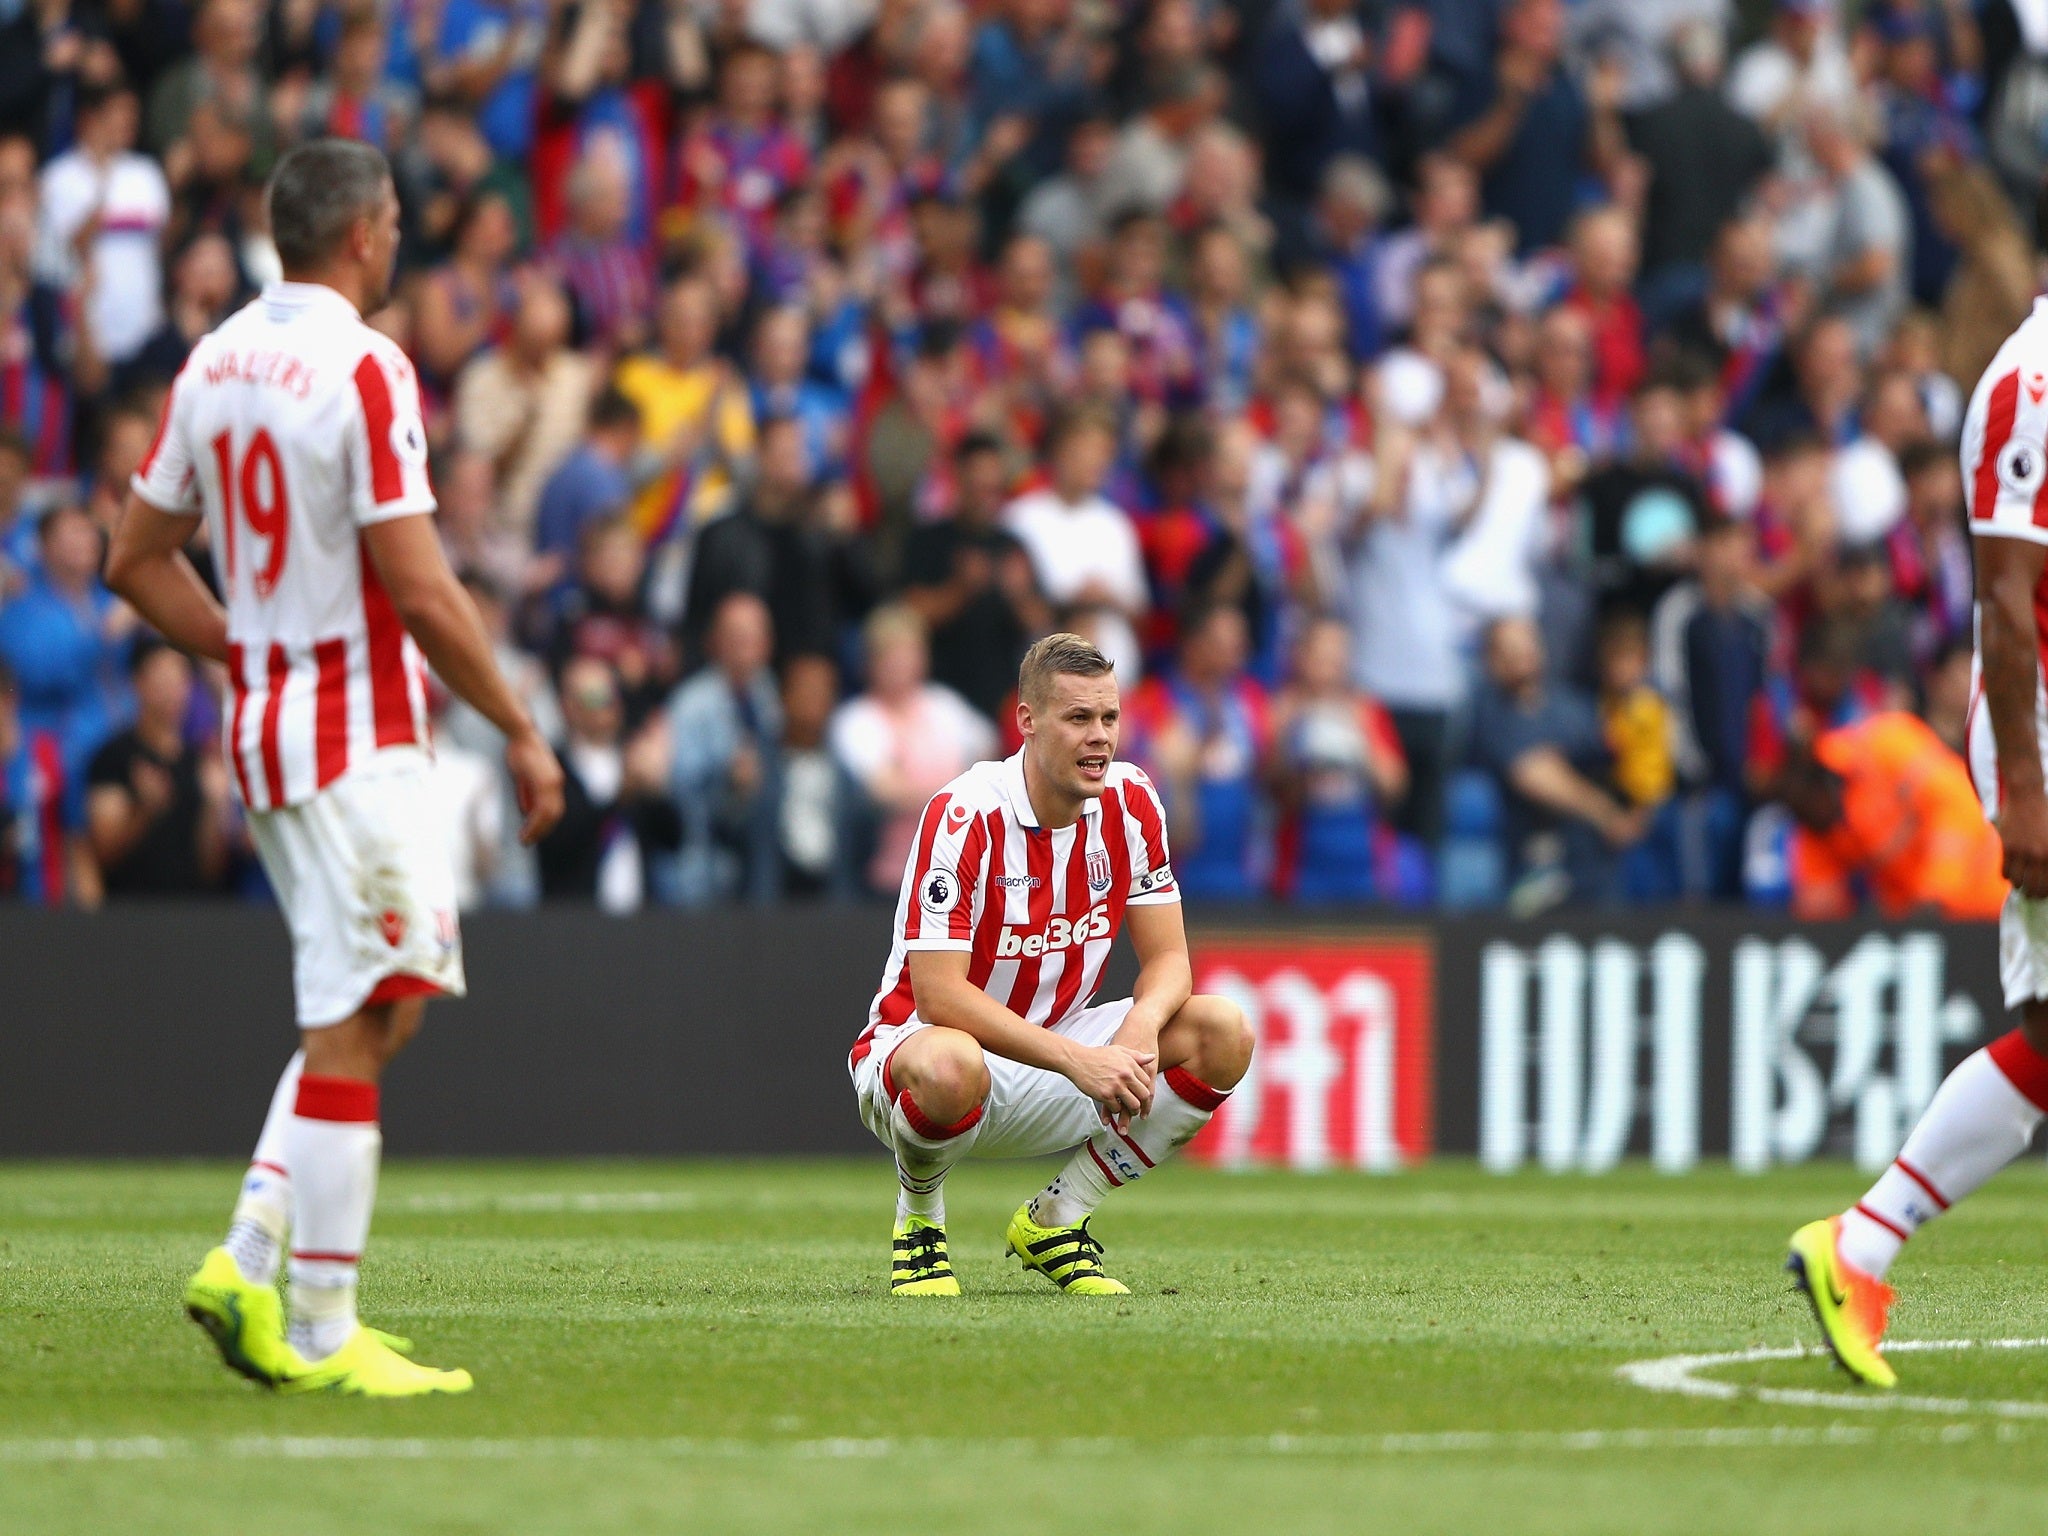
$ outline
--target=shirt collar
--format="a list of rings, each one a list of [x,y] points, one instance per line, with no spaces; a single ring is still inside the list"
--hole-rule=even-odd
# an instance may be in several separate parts
[[[330,308],[338,309],[352,318],[361,319],[353,303],[331,287],[318,283],[278,280],[265,285],[262,296],[266,304],[296,311]]]
[[[1024,771],[1024,748],[1020,749],[1002,762],[1000,773],[1002,789],[1017,823],[1026,829],[1035,830],[1041,828],[1038,816],[1030,801]],[[1083,801],[1081,813],[1083,818],[1100,814],[1101,798],[1095,797]]]

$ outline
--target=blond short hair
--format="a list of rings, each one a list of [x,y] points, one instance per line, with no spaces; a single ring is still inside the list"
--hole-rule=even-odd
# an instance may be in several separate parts
[[[1030,647],[1020,665],[1018,688],[1020,700],[1034,707],[1040,707],[1048,700],[1053,678],[1060,675],[1098,677],[1113,674],[1113,662],[1096,646],[1081,636],[1070,632],[1058,632],[1043,637]]]

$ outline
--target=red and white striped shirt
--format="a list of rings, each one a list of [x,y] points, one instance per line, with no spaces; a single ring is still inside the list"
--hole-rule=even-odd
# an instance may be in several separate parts
[[[224,725],[224,750],[244,802],[255,811],[303,803],[383,748],[428,744],[424,665],[370,562],[360,529],[389,519],[434,511],[416,374],[397,344],[370,328],[342,295],[320,284],[277,283],[198,343],[170,391],[155,441],[131,482],[139,497],[167,512],[203,512],[228,614],[231,703]]]
[[[892,949],[867,1025],[851,1051],[854,1063],[867,1056],[876,1029],[909,1022],[915,1011],[907,960],[913,950],[970,951],[969,981],[1030,1023],[1052,1029],[1090,1004],[1127,906],[1178,903],[1159,796],[1143,772],[1129,763],[1111,763],[1104,791],[1069,828],[1041,827],[1027,796],[1021,751],[1003,761],[978,763],[933,797],[922,814],[899,898]]]

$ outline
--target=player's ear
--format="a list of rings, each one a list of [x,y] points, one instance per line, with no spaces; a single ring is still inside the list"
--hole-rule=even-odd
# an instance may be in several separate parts
[[[1020,696],[1016,705],[1015,720],[1020,735],[1029,738],[1034,730],[1032,711],[1028,703]]]

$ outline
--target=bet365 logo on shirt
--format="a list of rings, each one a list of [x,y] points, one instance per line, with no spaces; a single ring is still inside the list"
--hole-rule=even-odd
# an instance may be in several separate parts
[[[1098,904],[1091,911],[1072,921],[1063,916],[1053,916],[1042,933],[1028,931],[1012,926],[1004,926],[999,936],[996,951],[997,959],[1024,957],[1029,958],[1062,951],[1094,939],[1108,938],[1113,930],[1107,904]]]

